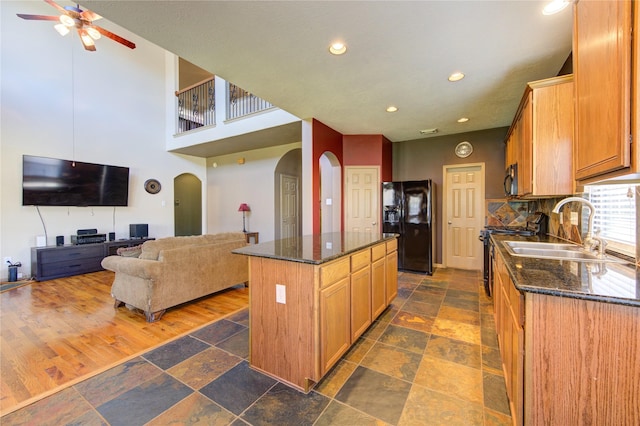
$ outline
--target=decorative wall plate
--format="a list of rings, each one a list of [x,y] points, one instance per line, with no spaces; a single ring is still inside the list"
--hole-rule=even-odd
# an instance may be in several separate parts
[[[151,194],[155,194],[159,193],[161,189],[161,185],[159,181],[155,179],[148,179],[144,184],[145,191]]]
[[[455,154],[459,157],[461,158],[465,158],[469,156],[473,151],[473,149],[472,144],[466,141],[463,141],[456,146],[455,150]]]

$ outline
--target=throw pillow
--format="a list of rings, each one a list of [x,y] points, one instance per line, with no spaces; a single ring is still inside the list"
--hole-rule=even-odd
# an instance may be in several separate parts
[[[116,252],[118,256],[129,257],[133,257],[138,258],[140,255],[142,251],[142,245],[137,245],[139,246],[127,247],[122,247],[118,248]]]

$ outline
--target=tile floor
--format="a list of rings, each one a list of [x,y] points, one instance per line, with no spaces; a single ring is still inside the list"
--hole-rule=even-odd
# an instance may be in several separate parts
[[[250,369],[248,363],[248,311],[244,310],[37,402],[2,418],[3,426],[22,424],[45,425],[167,425],[171,424],[236,425],[506,425],[511,423],[493,320],[491,301],[483,294],[481,272],[440,269],[432,276],[399,272],[399,294],[393,303],[356,343],[327,376],[306,396],[271,378]]]

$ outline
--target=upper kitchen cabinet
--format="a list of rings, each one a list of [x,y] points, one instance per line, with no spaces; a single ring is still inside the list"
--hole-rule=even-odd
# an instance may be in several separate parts
[[[518,166],[518,197],[542,197],[572,194],[574,189],[573,160],[572,152],[574,123],[574,87],[572,74],[528,83],[518,109],[513,123],[509,131],[508,141],[515,145],[510,148],[515,153]]]
[[[576,102],[575,176],[579,184],[591,182],[638,172],[638,154],[632,152],[632,123],[635,127],[634,132],[637,139],[638,91],[637,87],[638,47],[637,36],[632,47],[632,26],[638,26],[638,4],[630,1],[578,1],[574,7],[574,25],[573,52]]]

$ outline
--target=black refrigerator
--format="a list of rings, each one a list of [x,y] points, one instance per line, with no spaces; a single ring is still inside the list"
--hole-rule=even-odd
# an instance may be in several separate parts
[[[383,233],[399,233],[398,244],[398,269],[424,273],[433,275],[433,252],[435,232],[434,208],[435,194],[435,188],[431,180],[421,180],[423,181],[382,182],[382,213]]]

